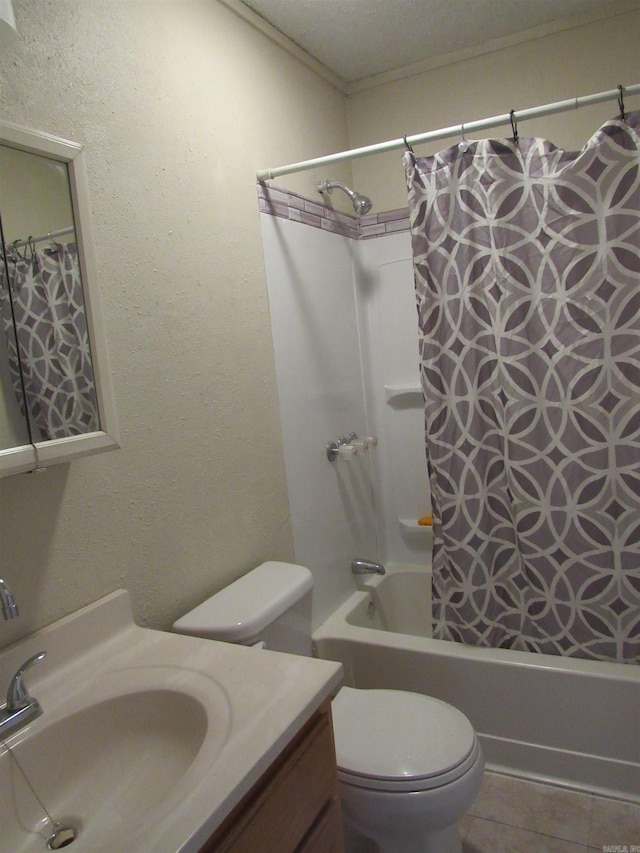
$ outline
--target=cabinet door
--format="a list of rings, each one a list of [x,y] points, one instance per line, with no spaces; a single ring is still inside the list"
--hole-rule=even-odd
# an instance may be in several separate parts
[[[330,802],[298,849],[295,853],[344,853],[344,846],[341,814],[339,800],[336,798]]]
[[[337,785],[337,772],[330,711],[317,713],[269,769],[199,853],[292,853],[303,850],[312,853],[342,853],[343,848]],[[337,831],[338,838],[330,838]]]

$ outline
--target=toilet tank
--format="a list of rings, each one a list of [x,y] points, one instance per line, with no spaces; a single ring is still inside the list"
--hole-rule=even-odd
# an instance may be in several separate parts
[[[206,600],[174,623],[173,632],[246,645],[264,644],[267,649],[311,656],[311,617],[313,584],[311,572],[304,567],[284,562],[270,561],[262,564]]]

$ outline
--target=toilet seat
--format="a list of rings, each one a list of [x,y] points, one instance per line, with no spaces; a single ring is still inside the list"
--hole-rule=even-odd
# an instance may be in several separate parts
[[[361,788],[391,792],[424,791],[448,784],[458,779],[471,769],[479,757],[480,751],[475,733],[467,717],[454,707],[433,697],[397,690],[366,690],[343,687],[332,703],[332,711],[339,780]]]

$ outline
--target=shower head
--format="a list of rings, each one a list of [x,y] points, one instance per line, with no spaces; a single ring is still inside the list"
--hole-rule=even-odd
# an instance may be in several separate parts
[[[317,191],[321,194],[330,194],[334,188],[339,188],[348,195],[352,202],[354,210],[357,216],[364,215],[370,211],[372,207],[372,203],[369,198],[356,192],[348,187],[338,182],[327,180],[317,185]]]

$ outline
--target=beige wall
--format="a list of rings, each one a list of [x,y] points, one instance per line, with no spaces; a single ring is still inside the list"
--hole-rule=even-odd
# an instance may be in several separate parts
[[[0,573],[13,587],[24,615],[0,626],[0,646],[122,585],[131,591],[138,622],[162,628],[206,595],[264,559],[293,557],[255,187],[256,170],[473,118],[637,81],[638,18],[631,16],[561,34],[346,98],[215,0],[13,0],[20,37],[0,54],[0,118],[82,142],[86,146],[97,260],[123,445],[121,450],[30,475],[0,480]],[[378,211],[406,205],[398,152],[355,162],[332,167],[329,174],[372,196]],[[545,121],[534,129],[564,145],[579,146],[612,107]],[[279,183],[310,197],[327,169],[283,178]]]
[[[257,168],[347,147],[345,97],[216,1],[13,0],[20,37],[0,54],[0,118],[81,142],[86,148],[97,258],[123,449],[31,475],[0,480],[0,576],[11,584],[21,608],[22,618],[0,625],[0,646],[120,586],[130,589],[139,622],[163,627],[206,595],[264,559],[293,557],[255,183]],[[297,178],[298,191],[312,194],[312,174]]]
[[[640,43],[640,9],[626,14],[561,32],[354,94],[349,99],[350,143],[354,147],[437,129],[560,100],[616,88],[619,83],[630,85],[640,82],[638,47]],[[373,199],[376,211],[406,207],[406,192],[400,151],[394,151],[353,161],[354,185]],[[603,121],[617,113],[616,101],[568,113],[525,122],[519,128],[520,135],[543,136],[564,148],[579,149]],[[431,154],[460,140],[453,139],[415,147],[418,155]],[[483,136],[510,136],[510,129],[499,129],[483,132]],[[628,109],[640,109],[640,97],[628,100]]]

